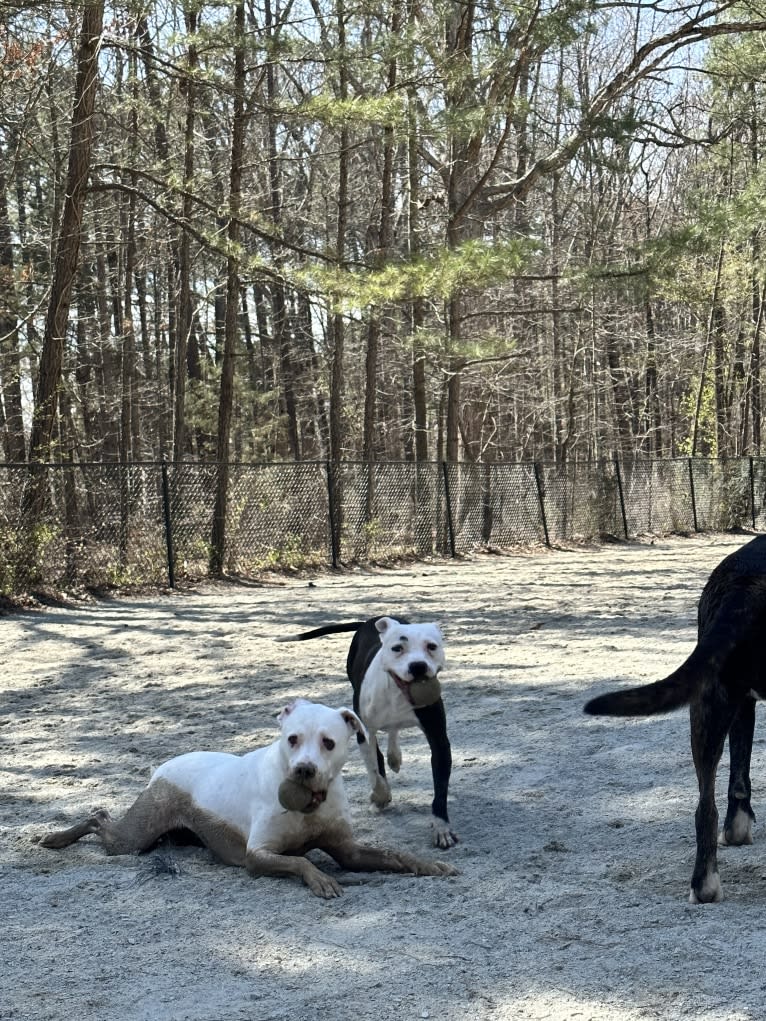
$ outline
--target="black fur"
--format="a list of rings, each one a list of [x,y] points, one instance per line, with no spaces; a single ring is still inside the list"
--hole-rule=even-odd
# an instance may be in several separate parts
[[[698,642],[690,657],[666,679],[648,685],[605,694],[586,703],[585,712],[595,715],[651,715],[690,705],[691,744],[700,793],[696,816],[697,855],[691,885],[696,900],[710,899],[703,888],[705,878],[717,872],[717,843],[718,815],[714,797],[716,772],[727,734],[729,738],[730,772],[727,813],[722,833],[727,843],[742,842],[741,834],[735,831],[734,820],[740,812],[754,820],[751,804],[750,762],[754,727],[755,700],[752,693],[766,698],[766,536],[759,536],[726,558],[714,569],[701,595],[698,612]]]
[[[413,707],[416,718],[429,744],[434,790],[432,809],[433,814],[448,823],[447,798],[452,765],[451,748],[447,731],[446,713],[443,700],[439,699],[435,704],[421,708]],[[353,689],[353,709],[359,716],[361,686],[368,667],[381,646],[380,635],[375,625],[381,616],[362,621],[326,625],[279,641],[308,640],[338,633],[354,632],[347,658],[346,670]],[[378,771],[384,778],[386,774],[384,756],[378,747],[377,754]],[[390,617],[403,625],[411,622],[403,617]],[[366,740],[362,734],[357,734],[357,739],[360,744]]]

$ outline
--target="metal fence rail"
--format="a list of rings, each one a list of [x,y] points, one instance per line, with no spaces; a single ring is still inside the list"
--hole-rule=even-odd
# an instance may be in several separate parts
[[[230,466],[225,566],[230,573],[253,574],[266,568],[389,561],[405,557],[456,555],[483,548],[617,536],[763,527],[766,510],[766,457],[723,460],[686,459],[555,464],[541,463],[324,463],[235,464]],[[123,464],[0,464],[0,594],[15,595],[31,590],[120,585],[173,585],[178,578],[199,579],[208,576],[214,495],[218,470],[216,463],[151,463]],[[45,498],[35,503],[27,499],[32,489]]]

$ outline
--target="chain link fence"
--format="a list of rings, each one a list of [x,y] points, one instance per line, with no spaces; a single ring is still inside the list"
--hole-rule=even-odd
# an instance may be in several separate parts
[[[230,466],[225,565],[230,574],[253,575],[266,569],[395,561],[402,558],[457,555],[484,548],[508,548],[516,545],[748,527],[762,529],[766,515],[766,457],[722,460],[686,459],[555,464],[539,463],[324,463],[236,464]],[[0,595],[12,596],[31,591],[138,585],[159,586],[208,577],[217,464],[99,464],[0,464]]]

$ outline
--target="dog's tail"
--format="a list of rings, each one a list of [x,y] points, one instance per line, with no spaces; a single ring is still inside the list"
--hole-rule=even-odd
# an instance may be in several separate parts
[[[607,693],[588,701],[583,710],[590,715],[646,716],[669,712],[688,704],[705,682],[719,676],[728,659],[742,640],[751,637],[751,622],[746,615],[724,615],[719,612],[708,634],[700,641],[686,661],[666,678],[650,684]]]
[[[688,703],[701,682],[700,674],[686,662],[669,676],[657,682],[620,691],[609,692],[588,701],[584,707],[586,713],[592,715],[632,716],[647,716],[672,711]]]
[[[330,624],[307,632],[286,636],[282,636],[274,639],[278,642],[289,642],[310,640],[328,635],[349,632],[355,632],[365,624],[365,621],[357,621],[335,624]]]

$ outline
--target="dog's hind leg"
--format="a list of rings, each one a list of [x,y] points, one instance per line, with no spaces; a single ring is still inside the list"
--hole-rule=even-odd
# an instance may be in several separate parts
[[[102,810],[96,810],[93,814],[80,822],[66,829],[51,832],[43,836],[39,842],[41,846],[52,849],[62,849],[77,841],[86,835],[93,833],[100,833],[103,827],[110,819],[108,811]]]
[[[695,815],[697,848],[689,900],[693,903],[708,903],[722,901],[723,895],[717,865],[718,815],[715,799],[715,784],[717,768],[721,757],[725,740],[736,711],[722,686],[718,684],[694,700],[690,706],[691,742],[700,795]]]
[[[91,833],[98,834],[108,855],[139,853],[152,847],[165,833],[184,824],[177,812],[174,799],[170,791],[170,786],[160,781],[146,788],[121,818],[114,820],[105,809],[97,811],[81,822],[67,829],[46,834],[40,841],[41,846],[54,849],[61,849]]]
[[[729,734],[730,770],[727,813],[720,839],[722,845],[742,845],[753,844],[752,827],[755,816],[751,806],[750,764],[755,723],[755,700],[748,697],[743,702],[731,726]]]

